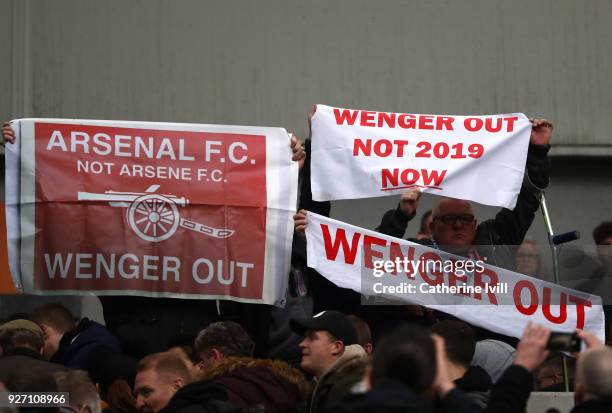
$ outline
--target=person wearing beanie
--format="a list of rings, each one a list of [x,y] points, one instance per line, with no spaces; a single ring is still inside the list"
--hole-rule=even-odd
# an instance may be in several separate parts
[[[44,342],[42,329],[35,323],[29,320],[23,319],[17,319],[5,323],[0,326],[0,346],[2,350],[2,355],[0,358],[0,381],[6,381],[9,377],[36,369],[36,371],[42,371],[51,375],[65,370],[64,366],[44,360],[42,355]]]

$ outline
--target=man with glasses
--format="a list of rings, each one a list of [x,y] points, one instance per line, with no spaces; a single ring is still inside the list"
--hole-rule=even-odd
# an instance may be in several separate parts
[[[532,223],[539,205],[539,197],[542,189],[547,187],[549,179],[549,163],[547,157],[553,127],[552,123],[544,119],[531,119],[533,125],[527,159],[525,179],[514,210],[502,209],[495,218],[478,224],[469,201],[451,198],[442,198],[434,205],[430,227],[433,236],[429,239],[410,239],[416,242],[475,259],[487,259],[487,263],[514,270],[516,249],[521,244],[527,231]],[[402,195],[398,208],[386,212],[377,230],[383,233],[394,236],[403,236],[408,222],[415,216],[420,201],[421,193],[417,188]]]

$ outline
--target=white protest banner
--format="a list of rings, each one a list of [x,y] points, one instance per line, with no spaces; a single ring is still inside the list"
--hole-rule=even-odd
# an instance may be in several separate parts
[[[100,295],[135,295],[187,298],[227,299],[245,302],[283,305],[289,268],[297,187],[298,165],[293,161],[287,131],[279,128],[141,122],[50,119],[24,119],[11,122],[19,138],[7,153],[6,198],[9,263],[14,280],[22,292],[38,294],[66,294],[91,292]]]
[[[583,329],[595,333],[602,341],[604,337],[604,316],[600,297],[569,289],[514,272],[489,265],[485,262],[468,259],[425,246],[350,225],[309,212],[306,230],[308,266],[313,268],[339,287],[351,289],[364,295],[390,299],[398,302],[422,305],[448,313],[477,326],[509,336],[520,337],[525,327],[529,321],[543,325],[554,331],[572,332],[576,329]]]
[[[335,108],[318,104],[312,120],[312,170],[311,175],[313,199],[319,201],[376,197],[403,193],[407,188],[418,187],[427,193],[475,201],[482,204],[514,208],[522,184],[531,129],[531,124],[524,114],[514,114],[479,116],[453,116],[404,114]]]

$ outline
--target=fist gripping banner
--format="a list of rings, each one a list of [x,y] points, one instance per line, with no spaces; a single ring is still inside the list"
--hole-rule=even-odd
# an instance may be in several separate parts
[[[437,195],[470,200],[489,205],[514,208],[522,184],[531,130],[531,124],[524,114],[476,116],[416,115],[335,108],[318,104],[312,120],[312,199],[319,201],[376,197],[400,194],[408,188],[418,187],[424,192]]]
[[[24,119],[11,122],[18,142],[7,147],[6,199],[9,263],[14,282],[20,291],[37,294],[66,294],[90,292],[101,295],[136,295],[190,298],[232,299],[238,301],[282,305],[289,265],[297,189],[298,165],[293,161],[287,131],[279,128],[111,121],[44,119]]]

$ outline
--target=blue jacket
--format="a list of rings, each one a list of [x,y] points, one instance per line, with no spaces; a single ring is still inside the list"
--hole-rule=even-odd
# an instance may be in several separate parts
[[[121,348],[117,339],[102,325],[84,317],[77,326],[75,330],[64,334],[60,342],[58,351],[52,356],[50,361],[64,365],[69,368],[74,369],[86,369],[86,364],[88,357],[93,350],[105,350],[111,352],[121,352]]]

